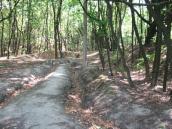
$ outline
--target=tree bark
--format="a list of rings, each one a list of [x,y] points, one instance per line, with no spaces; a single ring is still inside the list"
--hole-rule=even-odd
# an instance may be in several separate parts
[[[108,13],[109,21],[108,19],[109,23],[109,27],[112,34],[112,39],[114,40],[112,40],[114,43],[115,44],[118,46],[118,49],[122,59],[122,63],[125,70],[127,74],[127,78],[128,82],[131,87],[135,87],[134,86],[130,73],[130,71],[127,65],[125,58],[125,56],[117,40],[117,37],[115,33],[113,27],[114,29],[112,19],[112,7],[109,2],[110,1],[106,0],[106,2],[108,9]]]
[[[83,66],[86,67],[87,65],[87,15],[84,11],[83,16]],[[87,0],[84,0],[84,8],[86,12],[87,10]]]
[[[161,49],[162,37],[162,33],[159,27],[157,27],[157,34],[155,48],[155,55],[153,65],[152,78],[151,87],[152,87],[156,86],[159,73],[160,61],[161,53]]]
[[[58,9],[56,12],[55,1],[53,0],[51,0],[52,4],[53,11],[54,17],[54,40],[55,54],[55,59],[59,58],[58,57],[58,48],[59,50],[60,56],[61,57],[62,57],[62,53],[61,48],[62,50],[61,46],[60,41],[60,34],[59,27],[61,18],[59,17],[61,17],[61,13],[62,3],[64,1],[60,0],[59,3]],[[58,46],[57,48],[58,42],[59,40],[59,49]]]
[[[0,45],[1,49],[0,47],[1,53],[0,52],[1,56],[0,54],[1,57],[4,56],[4,48],[3,50],[4,44],[3,45],[4,37],[4,21],[0,22],[2,23],[1,30],[1,38],[0,42],[1,44]],[[3,19],[3,15],[2,8],[1,9],[0,7],[1,19]],[[1,4],[0,2],[1,8],[2,6],[2,0],[1,0]]]
[[[138,30],[136,24],[134,10],[133,12],[132,8],[130,8],[131,10],[132,19],[134,20],[132,20],[133,24],[132,22],[133,28],[135,32],[136,37],[139,44],[140,51],[144,60],[145,69],[146,73],[146,79],[149,79],[150,78],[149,71],[149,65],[148,60],[145,53],[142,43],[141,38],[140,38]]]
[[[26,54],[31,54],[32,49],[31,42],[31,29],[32,31],[31,24],[31,12],[32,14],[31,10],[31,6],[32,0],[28,0],[28,5],[27,10],[28,8],[27,20],[28,18],[27,25],[27,47]]]

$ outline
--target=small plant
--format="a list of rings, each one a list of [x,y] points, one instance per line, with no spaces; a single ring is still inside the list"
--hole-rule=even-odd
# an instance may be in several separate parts
[[[144,68],[144,62],[143,58],[139,58],[138,60],[137,58],[137,62],[134,66],[134,68],[137,68],[135,69],[140,70]]]
[[[0,62],[0,68],[3,68],[7,66],[7,64],[1,64]]]

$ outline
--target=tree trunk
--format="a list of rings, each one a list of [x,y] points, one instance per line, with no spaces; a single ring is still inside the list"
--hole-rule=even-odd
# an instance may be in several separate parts
[[[57,17],[56,16],[57,20],[57,35],[58,33],[57,37],[58,35],[59,48],[60,58],[64,57],[63,56],[62,51],[62,45],[60,37],[60,28],[59,30],[60,26],[61,16],[62,2],[64,1],[60,0],[59,3]]]
[[[45,41],[46,45],[45,46],[45,50],[48,50],[49,48],[49,27],[48,23],[49,13],[49,4],[48,0],[47,0],[46,5],[47,3],[46,10],[46,16],[45,25],[46,23],[45,28],[46,28],[45,31]]]
[[[151,87],[152,87],[156,86],[159,73],[160,61],[161,53],[161,49],[162,37],[162,33],[159,27],[157,27],[157,34],[155,48],[155,55],[153,65],[152,78]]]
[[[118,46],[118,49],[122,59],[123,66],[127,74],[127,78],[128,82],[131,87],[134,87],[133,81],[132,81],[129,68],[128,68],[125,58],[125,56],[117,40],[117,37],[115,33],[113,27],[114,29],[112,19],[112,7],[109,2],[110,1],[106,0],[106,2],[108,10],[109,23],[109,27],[112,34],[112,39],[114,40],[112,40],[114,43],[115,44]],[[122,38],[122,35],[121,36]]]
[[[8,31],[9,35],[9,38],[7,50],[7,58],[8,60],[10,56],[10,52],[11,40],[11,35],[12,27],[11,26],[12,22],[12,18],[10,16],[8,20],[9,24],[9,33]],[[12,7],[11,3],[12,5],[11,0],[8,1],[8,2],[10,10],[10,12],[12,12],[12,8],[11,5]]]
[[[58,57],[58,49],[57,44],[58,46],[58,40],[59,42],[59,48],[60,56],[61,58],[62,56],[62,52],[61,49],[63,48],[60,48],[61,47],[60,42],[60,33],[59,28],[61,17],[60,19],[61,15],[62,2],[64,1],[61,0],[59,2],[59,4],[57,12],[56,13],[55,1],[53,0],[51,0],[52,4],[53,11],[54,17],[54,40],[55,54],[55,59],[59,58]]]
[[[172,44],[170,36],[171,38],[171,23],[167,25],[166,30],[164,33],[164,38],[167,44],[167,50],[166,59],[164,76],[163,87],[163,91],[166,92],[167,86],[168,74],[170,62],[172,61],[171,57],[172,55]]]
[[[32,48],[31,43],[31,29],[32,31],[31,26],[31,12],[32,14],[31,10],[31,6],[32,0],[28,0],[28,8],[27,6],[28,11],[27,18],[28,18],[27,25],[27,47],[26,54],[31,54],[31,50],[32,52],[31,48],[32,50],[31,46]]]
[[[3,50],[4,44],[3,45],[4,37],[4,21],[0,22],[2,23],[1,30],[1,39],[0,43],[2,43],[0,45],[1,49],[0,47],[1,53],[0,52],[1,56],[0,54],[1,57],[4,56],[4,48]],[[1,12],[1,19],[3,19],[3,15],[2,10],[0,10]],[[1,1],[1,7],[2,5],[2,0]]]
[[[85,11],[87,11],[87,0],[84,0],[84,6],[85,10],[83,14],[83,66],[86,67],[87,65],[87,15]]]
[[[149,71],[149,65],[148,60],[145,53],[142,43],[141,38],[140,38],[138,30],[136,24],[135,20],[135,16],[134,12],[132,8],[130,8],[131,10],[132,20],[133,18],[132,22],[133,20],[133,25],[132,23],[136,36],[137,40],[139,44],[140,51],[144,60],[145,69],[146,73],[146,79],[149,79],[150,78]]]

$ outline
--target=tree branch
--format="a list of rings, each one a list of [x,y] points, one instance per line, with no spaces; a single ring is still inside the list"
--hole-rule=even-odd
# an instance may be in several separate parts
[[[171,0],[169,1],[158,2],[150,3],[133,3],[129,2],[126,0],[107,0],[110,1],[114,2],[118,2],[122,3],[120,2],[125,3],[132,4],[134,6],[154,6],[165,5],[172,4],[172,1]],[[94,0],[92,1],[96,1],[98,0]],[[105,0],[103,0],[103,1],[104,1]]]
[[[8,16],[1,19],[0,18],[0,23],[5,20],[10,18],[11,17],[13,12],[15,8],[18,4],[20,1],[21,0],[17,0],[14,5],[13,9],[9,12]],[[1,11],[2,11],[2,10],[1,9]]]
[[[151,22],[147,20],[134,8],[132,3],[130,2],[124,1],[126,0],[121,0],[121,2],[129,6],[138,16],[139,18],[140,16],[141,20],[150,25],[151,23]],[[114,1],[116,0],[112,0]],[[120,2],[119,0],[118,2]]]
[[[85,12],[87,16],[92,19],[99,22],[100,20],[97,18],[90,15],[86,10],[81,2],[81,0],[78,0],[84,12],[84,14]]]

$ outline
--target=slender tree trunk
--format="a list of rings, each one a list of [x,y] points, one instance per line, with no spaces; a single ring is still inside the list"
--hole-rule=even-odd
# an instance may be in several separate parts
[[[13,14],[13,15],[12,19],[13,17],[12,26],[11,38],[12,40],[12,54],[15,54],[17,46],[17,38],[16,33],[17,29],[17,25],[16,12],[16,8]]]
[[[59,58],[58,57],[58,49],[57,44],[58,46],[58,40],[59,42],[59,47],[60,57],[62,57],[62,51],[60,50],[62,50],[60,42],[60,33],[59,28],[61,17],[60,19],[61,15],[62,2],[64,1],[61,0],[59,2],[58,9],[56,13],[55,1],[53,0],[51,0],[52,4],[53,11],[54,15],[54,40],[55,44],[54,42],[55,46],[54,44],[55,50],[55,59]]]
[[[45,50],[48,50],[49,48],[49,24],[48,26],[49,22],[48,23],[49,15],[49,6],[48,2],[49,4],[48,0],[47,1],[46,5],[47,3],[46,10],[46,18],[45,25],[46,23],[45,36],[45,41],[46,45],[45,46]]]
[[[128,68],[125,58],[125,56],[117,40],[117,37],[115,33],[113,27],[114,29],[112,19],[112,7],[109,2],[110,1],[106,0],[106,2],[108,10],[109,24],[110,30],[112,34],[112,38],[114,43],[116,42],[116,43],[118,47],[118,49],[122,59],[123,66],[127,74],[127,79],[129,83],[130,86],[133,87],[134,87],[133,81],[132,81],[129,68]]]
[[[97,39],[95,39],[97,43],[97,47],[99,52],[99,56],[101,63],[103,71],[105,68],[105,64],[103,52],[102,44],[102,40],[100,35],[99,32],[96,31],[96,27],[94,27],[95,29],[95,38]],[[100,6],[100,0],[98,0],[98,15],[97,13],[98,17],[99,21],[100,19],[100,9],[101,11]],[[97,31],[101,31],[101,26],[99,22],[98,28],[99,30]]]
[[[60,26],[61,16],[62,2],[64,1],[60,0],[59,3],[57,17],[56,16],[57,20],[57,33],[59,45],[59,49],[60,57],[61,59],[63,57],[62,50],[62,46],[60,36]]]
[[[8,60],[10,56],[10,52],[11,40],[11,33],[12,27],[11,26],[12,22],[12,18],[10,16],[8,20],[9,26],[9,33],[8,31],[9,35],[9,38],[7,50],[7,58]],[[12,12],[12,8],[11,5],[12,7],[11,3],[12,5],[11,0],[8,1],[8,2],[10,10],[10,12]]]
[[[57,46],[57,40],[58,42],[57,37],[57,28],[56,30],[57,26],[56,16],[56,12],[54,0],[51,0],[52,4],[53,11],[54,19],[53,18],[54,22],[54,41],[55,55],[55,59],[59,58],[58,57],[58,52],[57,49],[58,51]]]
[[[99,35],[97,34],[96,27],[93,28],[95,28],[94,31],[95,36],[95,40],[99,54],[99,56],[102,67],[103,71],[105,68],[105,63],[103,54],[102,49],[100,43],[101,45],[100,41],[101,43]]]
[[[171,58],[172,54],[172,50],[171,52],[172,48],[171,35],[171,23],[172,21],[170,20],[166,21],[165,19],[165,25],[164,22],[164,16],[162,14],[158,13],[157,14],[157,10],[161,11],[163,8],[160,4],[158,7],[154,7],[154,8],[151,6],[147,6],[148,9],[150,14],[151,14],[154,19],[154,20],[156,24],[161,30],[163,34],[163,38],[165,42],[167,45],[167,50],[166,59],[164,73],[163,87],[163,91],[165,92],[167,88],[167,84],[168,72],[169,62],[171,62],[172,60]],[[149,0],[145,0],[146,3],[149,4],[150,4],[150,1]]]
[[[141,38],[140,38],[138,30],[136,24],[135,20],[135,16],[134,12],[132,8],[130,8],[131,10],[133,25],[132,23],[136,36],[137,40],[139,44],[139,46],[142,56],[144,60],[145,69],[146,73],[146,78],[149,79],[150,78],[149,71],[149,65],[148,60],[145,53],[142,43]]]
[[[151,87],[152,87],[156,86],[159,73],[160,61],[161,53],[161,49],[162,37],[162,33],[159,27],[157,27],[157,34],[155,48],[155,54],[153,66],[152,77]]]
[[[1,24],[2,24],[1,29],[1,39],[0,43],[2,43],[0,45],[1,49],[0,47],[1,53],[0,57],[1,55],[1,57],[4,56],[4,51],[3,46],[4,48],[4,42],[3,44],[4,40],[4,21],[2,21]],[[1,12],[1,19],[3,19],[3,14],[2,10],[0,10]],[[2,6],[2,0],[1,1],[1,8]]]
[[[87,65],[87,15],[84,11],[83,16],[83,30],[84,28],[83,33],[83,66],[86,67]],[[87,10],[87,0],[84,0],[84,6],[86,12]]]
[[[172,55],[172,42],[170,36],[171,38],[171,23],[169,23],[166,28],[166,30],[164,34],[164,38],[167,44],[167,51],[166,58],[165,69],[164,76],[163,87],[163,91],[166,92],[167,87],[167,83],[169,70],[169,66],[171,61],[172,61],[171,57]]]
[[[133,22],[133,18],[132,21],[132,29],[131,27],[132,31],[131,33],[132,39],[132,44],[131,45],[132,49],[131,62],[133,65],[134,61],[134,35]]]
[[[32,14],[31,10],[31,6],[32,0],[28,0],[28,8],[27,6],[28,10],[27,19],[28,17],[27,26],[27,49],[26,54],[31,54],[31,50],[32,52],[31,48],[32,50],[31,46],[32,48],[31,43],[31,29],[32,31],[31,26],[31,12]]]
[[[24,46],[24,34],[23,30],[24,16],[24,0],[22,0],[22,10],[21,23],[20,31],[18,43],[18,47],[17,56],[19,53],[19,51],[22,53],[19,54],[24,54],[23,53],[23,51],[24,50],[19,50],[20,48],[21,45]],[[21,43],[22,41],[22,45]]]
[[[106,39],[107,44],[106,48],[108,60],[108,63],[109,67],[110,75],[113,76],[112,68],[110,56],[110,46],[107,36]],[[105,42],[104,41],[104,43],[105,43]]]

